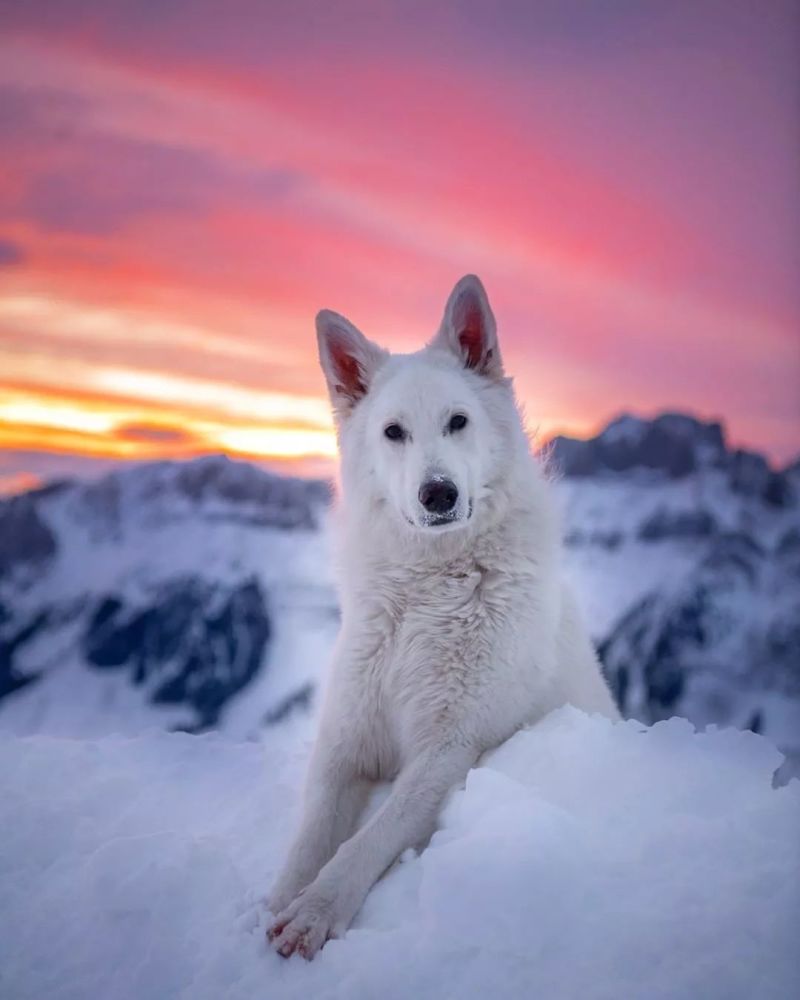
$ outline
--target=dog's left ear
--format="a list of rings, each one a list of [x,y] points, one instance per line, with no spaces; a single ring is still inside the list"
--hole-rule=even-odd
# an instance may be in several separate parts
[[[440,329],[431,346],[449,349],[461,359],[464,366],[490,378],[499,379],[503,377],[503,371],[496,333],[496,323],[484,287],[476,275],[465,275],[455,286],[448,300]]]

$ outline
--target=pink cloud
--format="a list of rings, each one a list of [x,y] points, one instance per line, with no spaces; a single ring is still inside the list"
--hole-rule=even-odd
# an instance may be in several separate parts
[[[492,21],[477,5],[436,5],[414,21],[399,4],[382,4],[368,22],[338,4],[336,17],[314,8],[245,4],[222,25],[204,3],[194,4],[189,20],[171,6],[152,24],[132,6],[84,4],[66,19],[51,7],[46,19],[33,2],[13,13],[0,78],[13,96],[0,120],[13,155],[0,168],[0,236],[21,250],[9,291],[102,306],[212,331],[232,343],[228,353],[175,342],[105,341],[104,360],[286,392],[322,394],[310,324],[317,307],[332,306],[396,348],[409,350],[434,330],[449,285],[464,271],[479,270],[494,297],[508,360],[533,417],[587,426],[622,407],[683,406],[728,417],[738,437],[787,455],[800,414],[797,267],[797,136],[792,95],[798,74],[787,38],[793,15],[779,3],[771,20],[752,16],[745,4],[671,5],[646,17],[630,9],[600,15],[581,4],[510,5],[506,18]],[[98,347],[77,334],[57,345],[33,334],[30,347],[89,359]],[[23,350],[19,332],[7,324],[0,332]],[[23,89],[30,114],[12,113]]]

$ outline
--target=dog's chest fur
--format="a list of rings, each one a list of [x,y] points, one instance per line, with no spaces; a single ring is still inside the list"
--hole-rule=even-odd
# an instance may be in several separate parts
[[[489,702],[505,720],[503,690],[525,694],[521,676],[523,654],[531,652],[518,645],[512,648],[505,637],[524,633],[524,622],[512,630],[505,628],[510,613],[522,604],[535,608],[533,576],[522,573],[513,575],[492,565],[491,553],[477,551],[433,565],[398,568],[365,574],[353,600],[361,654],[354,663],[347,694],[355,717],[365,720],[367,769],[389,777],[431,736],[450,730],[457,741],[462,735],[474,739],[475,733],[462,734],[463,725],[484,724],[487,743],[497,738],[496,729],[483,706]]]

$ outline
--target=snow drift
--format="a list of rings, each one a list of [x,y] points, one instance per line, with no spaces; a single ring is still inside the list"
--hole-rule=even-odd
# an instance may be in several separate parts
[[[346,938],[329,943],[314,963],[280,959],[263,943],[267,916],[261,900],[289,839],[304,756],[303,741],[268,736],[264,743],[234,743],[217,737],[156,732],[127,739],[76,741],[43,736],[0,739],[0,885],[0,994],[17,999],[87,1000],[286,998],[569,998],[785,998],[798,982],[796,931],[800,905],[800,782],[774,789],[772,779],[782,757],[765,739],[752,733],[714,730],[698,735],[686,721],[672,720],[647,728],[633,721],[615,725],[565,708],[488,755],[448,803],[430,847],[419,856],[410,853],[378,884]]]

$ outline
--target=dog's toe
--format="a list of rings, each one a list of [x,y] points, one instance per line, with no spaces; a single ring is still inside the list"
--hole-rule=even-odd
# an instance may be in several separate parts
[[[308,960],[312,959],[328,940],[336,935],[333,908],[330,904],[321,902],[315,905],[313,899],[310,903],[300,904],[291,908],[294,912],[285,912],[279,916],[266,933],[279,955],[287,958],[296,953]]]
[[[275,945],[278,954],[285,958],[290,957],[296,950],[300,941],[300,930],[290,927],[283,930],[276,938]]]
[[[316,936],[311,929],[292,923],[280,929],[275,928],[275,932],[271,937],[272,943],[279,955],[285,958],[289,958],[296,953],[307,959],[312,958],[320,946],[316,942]]]
[[[277,921],[267,928],[266,934],[269,941],[272,942],[283,932],[286,922]]]

